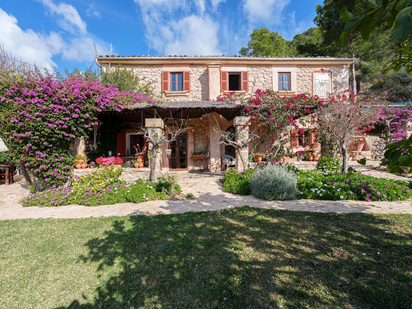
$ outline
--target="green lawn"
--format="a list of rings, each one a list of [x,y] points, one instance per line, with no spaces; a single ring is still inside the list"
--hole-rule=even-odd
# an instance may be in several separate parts
[[[173,215],[76,219],[18,220],[0,222],[0,308],[392,308],[412,308],[412,215],[328,214],[265,210],[244,207],[231,210]]]

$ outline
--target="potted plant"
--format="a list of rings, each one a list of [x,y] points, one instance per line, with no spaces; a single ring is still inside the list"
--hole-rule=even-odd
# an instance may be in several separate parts
[[[313,161],[313,156],[311,152],[309,153],[308,154],[308,159],[309,161]]]
[[[84,155],[79,155],[81,154],[77,155],[76,154],[76,158],[75,156],[76,160],[77,164],[78,164],[82,165],[85,161],[85,159]]]
[[[352,144],[352,149],[355,151],[361,152],[363,150],[365,143],[365,141],[361,138],[356,138]]]
[[[93,161],[91,161],[89,165],[89,168],[92,169],[95,167],[95,162]]]
[[[263,158],[263,155],[260,153],[252,153],[252,158],[254,162],[261,162]]]
[[[132,166],[132,165],[131,161],[127,161],[125,164],[126,169],[127,168],[131,168]]]
[[[208,151],[203,150],[201,151],[192,151],[191,156],[193,158],[206,158],[206,152]]]
[[[172,150],[170,149],[166,149],[166,154],[169,159],[171,156],[171,154]]]
[[[115,158],[113,164],[114,162],[114,167],[117,168],[121,168],[123,163],[123,160],[119,157],[117,157]]]
[[[139,168],[139,165],[136,159],[132,160],[131,161],[131,162],[135,168]]]

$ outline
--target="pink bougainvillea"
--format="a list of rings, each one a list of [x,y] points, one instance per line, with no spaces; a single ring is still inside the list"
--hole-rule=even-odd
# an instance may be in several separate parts
[[[46,187],[63,185],[71,177],[73,161],[72,157],[69,153],[69,146],[74,143],[76,138],[87,136],[97,122],[98,113],[104,111],[115,111],[119,112],[127,105],[148,100],[145,95],[118,91],[114,85],[104,86],[101,82],[88,80],[77,77],[59,80],[50,76],[45,77],[39,74],[29,73],[25,76],[0,77],[0,134],[11,152],[13,158],[21,164],[41,183]]]

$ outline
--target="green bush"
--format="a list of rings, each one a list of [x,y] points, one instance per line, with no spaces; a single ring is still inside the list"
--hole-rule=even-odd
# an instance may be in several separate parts
[[[328,175],[340,172],[342,168],[341,167],[341,163],[339,159],[338,158],[334,159],[333,157],[329,156],[322,156],[320,159],[319,164],[318,162],[317,170],[321,171],[324,175]]]
[[[157,192],[162,192],[172,197],[181,193],[181,188],[179,184],[178,183],[178,175],[166,174],[159,177],[158,176],[158,181],[156,184],[156,188]]]
[[[295,174],[293,172],[289,171],[287,167],[283,167],[276,165],[267,165],[267,166],[255,172],[252,176],[250,184],[250,188],[253,195],[259,198],[271,201],[276,200],[290,200],[296,198],[297,189],[297,182]]]
[[[250,187],[250,183],[252,176],[255,171],[253,169],[249,169],[244,172],[240,172],[236,169],[230,168],[225,172],[224,176],[220,181],[223,185],[224,191],[235,194],[244,195],[251,195]]]
[[[392,201],[407,200],[412,198],[412,181],[402,181],[390,179],[367,176],[360,173],[354,173],[345,175],[338,173],[328,175],[316,170],[311,171],[303,171],[297,175],[298,185],[298,190],[300,190],[300,198],[307,199],[330,200],[350,200],[373,201]]]

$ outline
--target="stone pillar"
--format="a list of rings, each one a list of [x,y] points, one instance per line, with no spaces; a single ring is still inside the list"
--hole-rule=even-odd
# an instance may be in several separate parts
[[[219,139],[220,135],[217,131],[221,129],[221,117],[218,113],[214,112],[209,115],[208,127],[207,131],[209,131],[209,150],[210,156],[208,161],[208,167],[210,172],[214,172],[221,171],[221,149]]]
[[[249,138],[249,133],[250,117],[246,116],[239,116],[234,118],[234,123],[236,138],[236,142],[243,141]],[[236,167],[239,171],[243,171],[243,166],[241,156],[242,156],[247,168],[249,163],[248,158],[249,152],[248,147],[249,149],[248,145],[245,145],[240,152],[236,151]]]
[[[156,156],[156,163],[154,160],[153,145],[149,140],[149,148],[151,156],[149,160],[150,175],[151,181],[155,181],[159,175],[162,168],[162,155],[161,153],[162,145],[159,145]],[[162,137],[164,133],[164,123],[162,119],[158,118],[145,118],[145,126],[149,131],[151,135],[157,135],[158,139]]]
[[[208,76],[209,96],[209,100],[216,100],[220,93],[220,63],[208,63]]]

